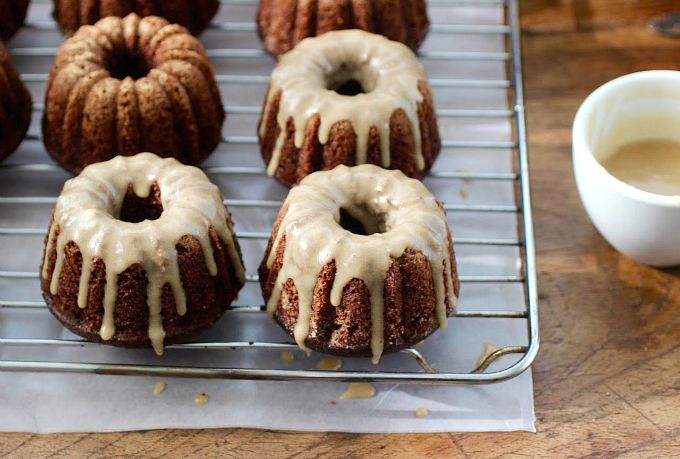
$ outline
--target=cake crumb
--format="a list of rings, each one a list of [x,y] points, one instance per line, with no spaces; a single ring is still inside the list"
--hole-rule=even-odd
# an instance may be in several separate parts
[[[153,394],[157,396],[161,394],[165,391],[166,387],[166,383],[162,381],[156,383],[153,389]]]
[[[194,395],[193,400],[193,402],[197,405],[201,406],[207,404],[209,400],[209,395],[203,392],[202,392]]]
[[[338,370],[342,365],[342,360],[338,358],[332,357],[328,357],[320,360],[316,365],[317,369],[324,371],[331,371]]]
[[[428,416],[429,415],[429,411],[427,408],[423,407],[418,407],[415,411],[415,416],[419,418],[423,418]]]
[[[291,352],[289,351],[285,351],[281,353],[280,357],[283,361],[290,362],[294,360],[295,359],[295,355]]]
[[[341,394],[340,399],[341,400],[363,399],[372,398],[376,393],[376,388],[372,384],[368,383],[350,383],[345,391]]]
[[[475,180],[472,178],[464,178],[463,181],[463,183],[467,184],[471,184],[474,183]]]
[[[328,403],[332,405],[336,405],[337,403],[337,401],[335,400],[330,400]]]
[[[468,189],[464,187],[461,187],[459,190],[460,195],[463,199],[467,199],[469,197],[470,193]]]

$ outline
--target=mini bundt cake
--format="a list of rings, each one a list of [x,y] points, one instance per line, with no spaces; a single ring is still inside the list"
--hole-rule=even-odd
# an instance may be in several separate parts
[[[404,43],[414,51],[418,49],[428,33],[429,23],[426,0],[261,0],[258,15],[258,30],[266,48],[273,56],[278,56],[288,51],[305,38],[321,35],[329,31],[348,29],[360,29],[383,35],[390,39]]]
[[[332,170],[311,174],[291,190],[277,218],[259,273],[261,288],[270,314],[305,349],[350,356],[372,356],[375,363],[383,353],[393,352],[417,343],[447,323],[447,316],[456,307],[459,285],[453,245],[443,206],[418,180],[408,178],[399,171],[389,171],[373,165],[361,165],[353,167],[339,166]]]
[[[23,25],[27,12],[30,0],[0,0],[0,38],[5,41],[9,40],[19,29]]]
[[[20,79],[18,74],[13,65],[8,52],[0,40],[0,161],[11,154],[22,141],[29,127],[32,110],[32,104],[31,95]]]
[[[71,331],[90,340],[128,347],[152,347],[160,355],[164,344],[180,342],[213,324],[230,305],[244,283],[244,270],[239,247],[233,232],[231,217],[223,203],[221,194],[200,169],[183,165],[171,158],[162,159],[149,152],[130,157],[119,156],[109,161],[89,166],[78,176],[66,182],[53,212],[47,238],[41,273],[42,292],[49,310]]]
[[[107,160],[117,155],[131,155],[144,151],[152,151],[163,157],[173,156],[184,164],[198,165],[216,148],[221,138],[221,128],[225,115],[212,67],[200,42],[183,27],[156,16],[141,18],[134,13],[123,18],[107,17],[92,26],[84,26],[60,47],[47,86],[43,124],[43,137],[48,152],[62,166],[75,173],[91,163]]]
[[[429,170],[440,150],[440,140],[434,106],[426,72],[413,53],[403,45],[380,36],[359,30],[346,30],[329,33],[302,41],[294,50],[282,56],[272,75],[259,126],[259,137],[262,156],[267,164],[267,173],[274,176],[284,184],[293,185],[311,172],[331,169],[340,164],[351,165],[369,163],[400,170],[409,176],[420,178]]]
[[[210,23],[219,8],[219,0],[80,0],[54,0],[53,16],[64,34],[69,35],[75,32],[82,25],[93,24],[104,17],[111,16],[123,17],[131,13],[135,13],[141,16],[160,16],[172,23],[177,23],[185,27],[196,35],[203,31]]]

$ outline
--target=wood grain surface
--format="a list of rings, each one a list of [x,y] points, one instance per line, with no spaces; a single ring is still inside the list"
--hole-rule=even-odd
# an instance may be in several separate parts
[[[526,0],[523,15],[528,118],[540,279],[542,349],[534,367],[535,392],[538,433],[403,435],[366,435],[295,433],[232,429],[194,431],[170,430],[126,433],[38,435],[0,434],[0,456],[23,457],[247,457],[493,457],[509,456],[550,457],[583,456],[606,457],[680,457],[680,270],[658,270],[636,264],[613,251],[592,227],[578,198],[571,168],[571,122],[581,100],[601,83],[620,75],[641,69],[680,68],[680,41],[652,34],[645,26],[648,16],[679,7],[678,1],[572,0]]]

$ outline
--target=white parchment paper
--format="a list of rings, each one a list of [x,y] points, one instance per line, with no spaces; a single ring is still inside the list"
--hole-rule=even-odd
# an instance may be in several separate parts
[[[157,378],[0,372],[0,431],[101,431],[167,428],[251,427],[293,430],[364,432],[405,432],[534,430],[532,382],[530,371],[505,383],[480,386],[441,386],[377,385],[377,395],[371,399],[339,401],[346,384],[165,379],[168,388],[159,396],[152,395]],[[127,350],[95,345],[83,348],[12,346],[0,343],[0,359],[256,368],[313,369],[322,355],[296,352],[294,361],[283,361],[277,351],[168,350],[161,359],[148,350]],[[418,347],[436,369],[459,372],[473,370],[486,342],[499,346],[527,344],[525,322],[512,319],[456,319]],[[247,84],[226,82],[220,86],[229,115],[222,132],[233,141],[223,144],[204,165],[263,167],[256,145],[238,138],[253,137],[266,84],[255,79]],[[41,301],[37,277],[0,277],[0,338],[75,338],[43,309],[10,308],[2,305]],[[429,8],[434,28],[422,50],[504,52],[504,37],[499,34],[448,34],[435,26],[446,24],[502,24],[504,14],[500,6],[470,5],[446,6],[439,2]],[[513,184],[508,181],[464,181],[429,177],[424,182],[443,201],[454,204],[515,205]],[[257,2],[224,3],[216,21],[233,23],[229,31],[208,30],[200,37],[207,49],[260,48],[254,29],[243,25],[253,21]],[[197,341],[291,341],[262,314],[231,311]],[[516,275],[521,272],[517,247],[458,245],[457,250],[461,275]],[[459,309],[514,311],[525,308],[521,283],[464,283]],[[55,197],[68,176],[64,171],[17,171],[0,167],[0,197]],[[516,215],[512,213],[449,212],[454,237],[517,239]],[[509,172],[513,170],[510,150],[444,148],[434,171]],[[444,140],[511,141],[510,119],[502,117],[439,118]],[[509,102],[505,88],[458,88],[445,83],[433,85],[438,109],[506,109]],[[424,57],[422,61],[433,79],[500,80],[508,78],[503,60],[445,60]],[[37,272],[44,235],[0,235],[0,272]],[[287,190],[268,177],[210,174],[228,199],[284,199]],[[22,30],[9,44],[10,48],[56,47],[63,39],[49,19],[50,6],[46,0],[32,2],[28,21],[40,27]],[[37,106],[29,133],[38,136],[45,82],[34,76],[48,73],[54,57],[33,56],[17,51],[13,60],[27,80]],[[18,205],[0,202],[0,228],[47,228],[51,203]],[[268,75],[274,62],[268,57],[235,57],[213,58],[218,75]],[[231,208],[238,231],[269,232],[278,209]],[[409,355],[386,355],[377,368],[366,359],[344,359],[343,370],[422,371]],[[51,163],[39,140],[28,139],[3,165]],[[256,272],[266,240],[240,240],[248,272]],[[237,305],[259,305],[263,302],[256,283],[248,283],[237,301]],[[204,407],[193,404],[193,395],[205,391],[211,400]],[[490,370],[508,367],[518,357],[508,356],[493,364]],[[429,416],[417,419],[415,409],[428,408]]]

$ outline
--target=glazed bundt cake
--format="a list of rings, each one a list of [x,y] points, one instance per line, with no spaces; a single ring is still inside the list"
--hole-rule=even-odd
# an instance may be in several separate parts
[[[0,38],[5,41],[9,40],[19,29],[23,25],[27,12],[30,0],[0,0]]]
[[[390,39],[404,43],[414,51],[418,49],[428,33],[429,25],[425,0],[261,0],[258,15],[259,32],[265,47],[271,54],[278,56],[288,51],[305,38],[321,35],[329,31],[348,29],[360,29],[383,35]]]
[[[13,152],[23,139],[29,126],[32,110],[32,104],[31,95],[20,79],[18,74],[13,65],[8,52],[0,40],[0,161]]]
[[[208,26],[219,8],[219,0],[54,0],[54,6],[53,15],[63,33],[69,35],[77,31],[80,26],[94,23],[103,18],[109,16],[123,17],[131,13],[135,13],[141,16],[158,16],[163,17],[172,23],[177,23],[185,27],[194,34],[199,34]]]
[[[453,245],[443,207],[418,180],[408,178],[399,171],[389,171],[373,165],[362,165],[353,167],[339,166],[332,170],[311,174],[291,190],[277,218],[259,273],[260,283],[269,313],[303,348],[347,356],[372,356],[375,363],[383,353],[396,351],[417,343],[447,323],[447,316],[456,307],[459,285]]]
[[[66,182],[54,210],[48,233],[41,274],[42,291],[49,310],[71,331],[89,340],[127,347],[153,347],[158,354],[162,354],[163,344],[180,342],[213,324],[229,306],[244,283],[244,270],[239,247],[233,232],[230,214],[223,204],[221,194],[200,169],[183,165],[171,158],[163,159],[149,152],[130,157],[119,156],[109,161],[88,166],[80,175]]]
[[[426,72],[413,53],[403,45],[380,36],[359,30],[346,30],[329,33],[302,41],[294,50],[282,56],[272,75],[259,126],[260,150],[267,165],[267,172],[289,186],[294,184],[313,171],[331,169],[340,164],[351,165],[369,163],[400,170],[410,177],[421,177],[430,169],[440,150],[440,141],[434,106]]]
[[[183,27],[156,16],[141,18],[134,13],[123,18],[107,17],[92,26],[84,26],[60,47],[47,86],[43,124],[43,137],[48,152],[62,166],[75,173],[90,163],[108,160],[118,154],[131,155],[144,151],[152,151],[163,157],[173,156],[184,164],[198,165],[217,147],[221,137],[221,128],[225,115],[212,67],[200,42]]]

